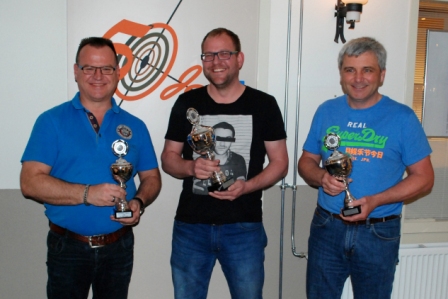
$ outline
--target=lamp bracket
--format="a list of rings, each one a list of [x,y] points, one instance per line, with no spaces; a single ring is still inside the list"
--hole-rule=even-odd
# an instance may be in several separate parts
[[[347,11],[347,6],[340,0],[338,0],[336,5],[335,7],[336,27],[336,33],[334,41],[338,44],[339,37],[343,43],[347,42],[346,41],[344,37],[344,18],[346,17]]]
[[[339,38],[344,44],[346,41],[344,35],[344,20],[347,16],[347,12],[357,12],[361,13],[363,4],[357,3],[350,3],[346,4],[341,1],[343,0],[337,0],[337,4],[335,6],[336,28],[336,33],[334,41],[338,44]],[[349,29],[355,29],[355,20],[346,20],[346,23],[350,25]]]

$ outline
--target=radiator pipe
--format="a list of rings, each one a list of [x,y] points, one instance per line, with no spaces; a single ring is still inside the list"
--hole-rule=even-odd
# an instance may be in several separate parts
[[[303,0],[300,1],[300,26],[299,33],[298,72],[296,108],[295,127],[294,164],[293,181],[293,185],[286,184],[284,177],[281,182],[281,220],[280,229],[279,262],[279,299],[282,299],[283,267],[283,252],[284,220],[285,194],[285,188],[292,188],[293,192],[292,223],[291,239],[292,243],[292,251],[294,256],[301,258],[307,257],[305,253],[296,253],[295,248],[294,234],[295,220],[295,209],[297,189],[296,183],[297,179],[297,167],[298,145],[298,141],[300,92],[301,59],[302,57],[302,43],[303,21]],[[284,112],[283,114],[284,120],[285,131],[287,131],[288,117],[289,85],[290,50],[291,36],[291,26],[292,0],[288,0],[287,36],[286,57],[286,68],[285,89]]]
[[[296,102],[295,125],[294,155],[293,187],[292,202],[292,209],[291,232],[291,241],[292,245],[291,249],[294,256],[300,258],[307,258],[307,255],[303,252],[300,253],[296,252],[295,242],[294,238],[295,234],[295,210],[297,194],[297,184],[298,164],[297,166],[299,148],[298,144],[299,128],[300,99],[301,75],[302,49],[303,25],[303,12],[304,0],[300,0],[300,18],[299,29],[298,52],[298,72],[297,81]]]

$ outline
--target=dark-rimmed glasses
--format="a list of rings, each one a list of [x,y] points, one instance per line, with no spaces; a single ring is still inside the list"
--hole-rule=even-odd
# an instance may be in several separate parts
[[[221,60],[228,60],[231,58],[232,54],[236,54],[240,51],[219,51],[221,52],[216,52],[204,53],[200,55],[202,61],[209,62],[214,60],[215,56],[218,56],[218,59]]]
[[[97,67],[86,65],[84,66],[78,65],[78,68],[82,70],[84,74],[88,75],[92,75],[95,74],[97,69],[100,69],[101,74],[104,75],[112,75],[116,69],[115,67],[107,66]]]

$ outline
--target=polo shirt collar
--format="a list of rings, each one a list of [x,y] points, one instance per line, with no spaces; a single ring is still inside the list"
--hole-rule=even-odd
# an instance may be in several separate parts
[[[73,105],[75,109],[84,109],[84,107],[81,103],[80,98],[80,92],[78,91],[72,100],[72,105]],[[120,108],[116,103],[115,99],[112,96],[111,100],[112,106],[111,110],[115,113],[119,113],[120,112]]]

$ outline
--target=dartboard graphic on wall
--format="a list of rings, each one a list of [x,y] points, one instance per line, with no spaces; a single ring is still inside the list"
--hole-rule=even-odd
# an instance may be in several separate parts
[[[131,101],[140,99],[148,95],[152,92],[166,79],[174,64],[177,55],[178,45],[178,41],[176,33],[168,24],[158,23],[147,25],[137,23],[127,20],[122,20],[110,29],[103,37],[110,38],[118,33],[125,33],[131,36],[124,44],[118,43],[114,43],[118,55],[119,65],[121,69],[120,74],[120,82],[115,94],[123,100]]]

